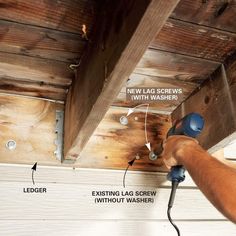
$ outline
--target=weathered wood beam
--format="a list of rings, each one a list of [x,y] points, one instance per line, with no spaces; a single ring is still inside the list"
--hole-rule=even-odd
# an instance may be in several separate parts
[[[209,26],[215,28],[221,29],[236,33],[235,17],[236,7],[235,1],[213,0],[194,0],[196,1],[188,0],[181,0],[173,12],[172,11],[171,17],[185,21],[192,22],[199,25],[204,25]]]
[[[140,61],[137,65],[134,71],[136,73],[146,75],[157,76],[162,77],[166,77],[178,80],[192,82],[198,84],[202,83],[205,79],[217,69],[220,63],[207,60],[179,54],[153,49],[147,49]]]
[[[81,57],[81,54],[85,45],[85,40],[79,35],[59,31],[35,26],[26,25],[18,23],[0,20],[0,32],[2,32],[0,43],[1,51],[4,52],[13,53],[23,55],[27,55],[39,58],[43,58],[61,61],[67,62],[74,63]]]
[[[172,114],[172,119],[174,120],[178,119],[191,112],[198,112],[204,117],[205,121],[205,126],[203,131],[199,138],[200,143],[202,144],[204,148],[208,149],[212,152],[216,151],[228,144],[231,141],[236,138],[236,59],[235,55],[229,59],[225,65],[222,65],[198,91],[178,107]]]
[[[41,82],[20,81],[11,79],[7,79],[1,78],[0,83],[0,93],[7,94],[12,94],[21,95],[29,97],[34,97],[56,101],[65,101],[66,97],[67,89],[49,84],[45,84]]]
[[[39,26],[51,29],[55,29],[59,31],[71,32],[82,35],[82,25],[85,24],[88,32],[89,33],[93,25],[93,19],[96,13],[96,1],[92,0],[81,0],[77,1],[73,0],[64,0],[56,1],[52,0],[38,1],[36,5],[34,0],[14,0],[16,1],[9,0],[5,0],[0,2],[0,13],[1,19],[9,20],[15,22],[19,22],[23,24],[30,25]]]
[[[67,63],[51,60],[41,59],[33,57],[16,55],[17,54],[6,53],[0,52],[0,93],[4,93],[21,95],[56,100],[65,101],[68,88],[71,84],[74,73],[69,67]]]
[[[174,19],[168,19],[160,32],[155,38],[149,47],[153,48],[171,52],[176,53],[182,54],[199,58],[222,62],[230,55],[235,51],[236,47],[236,33],[230,33],[226,31],[204,26],[199,25],[197,24]]]
[[[36,58],[35,57],[25,56],[9,53],[0,52],[0,79],[8,78],[10,80],[14,80],[34,82],[38,82],[44,84],[49,84],[62,86],[67,87],[71,84],[74,74],[67,63],[52,60]]]
[[[169,114],[182,102],[210,75],[219,67],[220,63],[200,58],[173,53],[155,49],[148,48],[142,58],[129,78],[120,92],[113,104],[116,106],[133,107],[140,104],[139,102],[131,102],[126,100],[126,87],[169,87],[182,88],[184,93],[180,100],[176,101],[170,101],[150,103],[149,110],[160,114],[164,112]],[[158,35],[162,35],[163,27],[161,31]],[[147,108],[143,107],[144,111]]]
[[[91,39],[91,43],[83,60],[79,67],[78,76],[69,92],[66,105],[65,124],[65,158],[75,160],[89,139],[122,87],[123,83],[132,72],[152,40],[162,27],[168,17],[178,2],[178,0],[172,0],[168,1],[160,0],[152,0],[148,1],[142,0],[123,1],[107,1],[100,9],[100,15],[97,19],[97,24],[95,33],[95,37]]]

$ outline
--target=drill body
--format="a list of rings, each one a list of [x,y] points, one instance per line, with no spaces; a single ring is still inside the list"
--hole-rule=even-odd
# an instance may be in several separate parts
[[[202,116],[197,113],[190,113],[174,124],[169,130],[167,134],[167,137],[174,135],[184,135],[189,137],[196,138],[196,136],[200,134],[204,126],[204,120]],[[185,177],[184,173],[185,171],[184,167],[179,165],[171,168],[171,170],[168,174],[167,177],[169,181],[176,182],[180,183],[180,182],[184,181]]]

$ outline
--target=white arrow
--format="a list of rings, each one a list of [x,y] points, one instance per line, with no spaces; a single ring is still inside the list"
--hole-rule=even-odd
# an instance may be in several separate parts
[[[127,117],[134,112],[134,109],[130,108],[128,110]]]
[[[149,104],[141,104],[139,105],[138,105],[132,108],[129,108],[128,111],[127,116],[126,114],[127,117],[134,112],[135,109],[142,106],[149,106]]]
[[[147,131],[147,115],[149,107],[149,104],[148,104],[146,109],[145,118],[145,133],[146,145],[145,143],[146,147],[150,150],[148,151],[151,151],[151,145],[149,141],[148,142]]]
[[[145,116],[145,138],[146,142],[145,146],[149,149],[150,152],[151,150],[151,145],[149,141],[148,142],[147,131],[147,115],[149,107],[149,104],[142,104],[138,105],[133,108],[129,108],[128,111],[127,115],[126,115],[127,117],[134,112],[136,108],[143,106],[147,106]]]
[[[150,142],[149,142],[145,144],[146,146],[149,150],[150,152],[151,150],[151,146]]]

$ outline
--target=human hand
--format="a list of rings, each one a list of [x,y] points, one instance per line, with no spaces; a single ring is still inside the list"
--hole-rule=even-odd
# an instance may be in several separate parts
[[[182,160],[184,157],[184,151],[188,148],[192,148],[196,147],[196,144],[198,147],[198,142],[196,139],[182,135],[175,135],[168,137],[163,143],[163,151],[161,155],[161,156],[166,167],[170,169],[173,166],[180,165],[184,164],[182,162]]]

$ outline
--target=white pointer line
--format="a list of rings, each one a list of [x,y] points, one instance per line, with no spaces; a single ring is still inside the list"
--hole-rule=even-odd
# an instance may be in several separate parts
[[[147,115],[149,107],[149,104],[148,104],[146,109],[145,120],[145,135],[146,143],[148,143],[147,130]]]

